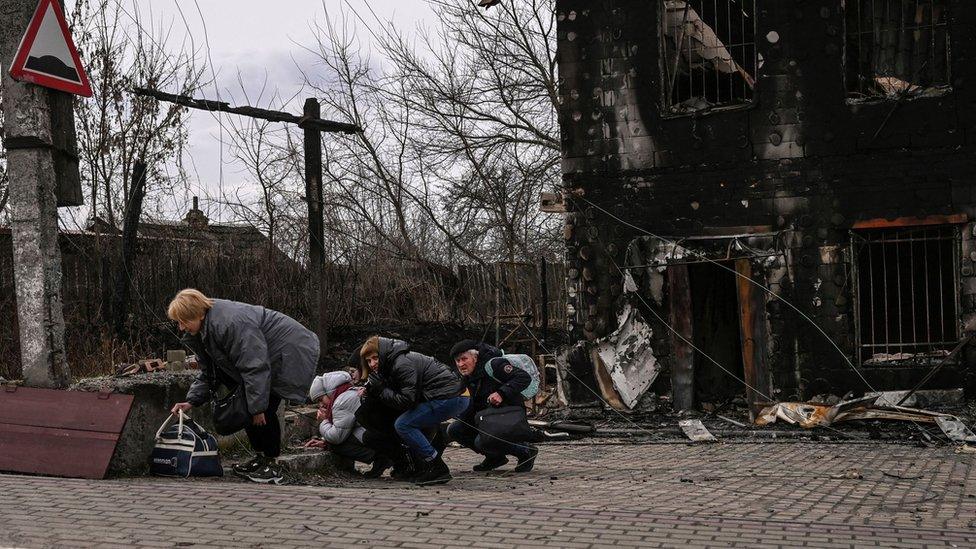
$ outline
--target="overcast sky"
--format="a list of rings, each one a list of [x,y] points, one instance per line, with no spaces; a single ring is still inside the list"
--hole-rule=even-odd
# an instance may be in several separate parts
[[[421,24],[430,26],[435,23],[425,0],[151,0],[122,0],[130,6],[135,2],[142,17],[174,22],[172,43],[179,44],[180,34],[189,28],[198,49],[207,50],[205,36],[209,42],[209,57],[200,60],[212,64],[219,88],[220,99],[238,105],[244,101],[236,78],[240,72],[250,89],[257,89],[267,76],[270,87],[277,87],[280,95],[288,99],[301,88],[302,76],[296,65],[308,63],[308,56],[299,45],[313,45],[313,32],[310,27],[317,20],[322,22],[325,8],[336,14],[347,4],[366,17],[370,6],[382,20],[391,20],[403,30],[412,30]],[[193,185],[190,190],[205,196],[207,188],[215,195],[221,175],[220,126],[211,113],[191,110],[190,169]],[[246,176],[230,165],[225,132],[223,182],[225,190],[240,183]],[[200,92],[208,98],[216,98],[218,91],[215,86],[209,86]],[[210,214],[216,218],[217,213],[202,195],[202,207],[209,206]],[[291,110],[300,111],[303,98],[297,98]],[[368,33],[361,32],[360,36],[368,47]]]

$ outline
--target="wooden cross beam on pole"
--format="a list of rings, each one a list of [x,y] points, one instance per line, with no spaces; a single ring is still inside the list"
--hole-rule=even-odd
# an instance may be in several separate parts
[[[324,244],[324,218],[322,176],[321,133],[335,133],[354,134],[363,131],[358,125],[321,119],[319,101],[313,98],[306,99],[302,117],[290,113],[247,106],[232,107],[228,103],[168,93],[148,88],[134,87],[132,93],[195,109],[230,113],[252,118],[295,124],[304,130],[304,146],[306,197],[308,212],[309,242],[309,262],[313,275],[316,298],[311,314],[316,332],[320,339],[320,347],[325,348],[327,333],[325,324],[323,280],[325,255]]]
[[[224,102],[202,99],[196,99],[188,96],[171,94],[147,88],[135,87],[131,91],[137,95],[150,97],[163,101],[201,110],[224,112],[276,122],[293,123],[304,129],[330,133],[340,133],[351,134],[363,131],[360,127],[352,124],[302,116],[297,116],[286,112],[269,110],[248,106],[233,107]]]

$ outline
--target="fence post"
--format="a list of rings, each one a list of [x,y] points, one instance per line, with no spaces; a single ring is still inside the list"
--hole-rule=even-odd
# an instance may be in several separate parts
[[[549,313],[548,309],[549,303],[547,270],[547,262],[544,256],[540,262],[540,297],[541,303],[540,322],[541,342],[546,343],[548,333]]]

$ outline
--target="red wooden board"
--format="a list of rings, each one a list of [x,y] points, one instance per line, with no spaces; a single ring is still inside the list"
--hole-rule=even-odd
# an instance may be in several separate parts
[[[86,478],[104,478],[133,401],[133,395],[110,394],[42,389],[0,387],[0,470],[6,471]]]

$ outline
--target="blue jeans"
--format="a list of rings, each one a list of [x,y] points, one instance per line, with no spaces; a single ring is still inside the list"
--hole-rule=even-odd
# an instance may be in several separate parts
[[[415,456],[425,461],[429,461],[437,457],[437,452],[421,430],[435,426],[450,418],[455,417],[466,411],[470,403],[470,398],[465,396],[459,396],[453,398],[419,403],[412,409],[401,414],[396,420],[394,424],[397,433]]]

